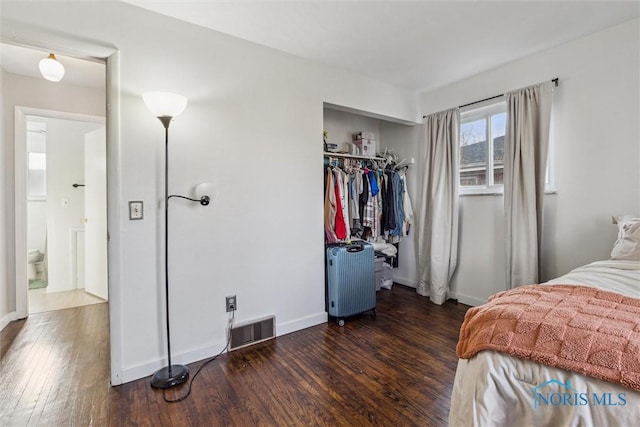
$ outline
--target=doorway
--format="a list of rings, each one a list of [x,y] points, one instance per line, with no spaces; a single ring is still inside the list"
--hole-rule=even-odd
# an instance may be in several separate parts
[[[51,228],[46,219],[48,209],[42,209],[46,204],[60,208],[74,197],[73,193],[58,198],[57,203],[46,203],[46,145],[44,141],[48,131],[43,124],[48,120],[59,120],[65,123],[84,122],[105,125],[107,89],[106,79],[107,69],[105,61],[88,56],[84,57],[57,55],[57,59],[64,65],[66,71],[61,82],[48,81],[40,74],[38,64],[48,53],[39,48],[2,43],[3,78],[4,84],[3,96],[7,115],[13,112],[14,124],[8,133],[9,138],[13,139],[13,172],[14,180],[13,197],[15,205],[14,244],[15,279],[12,284],[16,291],[8,291],[15,296],[15,310],[12,317],[20,319],[29,315],[28,298],[29,276],[42,280],[34,284],[42,289],[63,291],[71,285],[70,280],[61,281],[51,277],[56,269],[63,268],[65,274],[69,274],[71,263],[68,253],[77,249],[71,242],[82,244],[81,238],[84,224],[80,223],[74,230],[65,229],[63,250],[67,255],[63,263],[53,263],[48,250],[51,245]],[[28,203],[40,197],[40,212],[45,219],[40,226],[35,243],[28,240]],[[29,164],[31,160],[33,172],[33,183],[39,181],[40,189],[29,189]],[[34,143],[38,148],[27,147],[27,138],[30,133],[43,139]],[[41,124],[30,124],[38,117]],[[85,178],[80,175],[77,179],[81,182]],[[69,276],[77,280],[77,273]],[[33,132],[28,132],[27,121],[30,127]],[[106,230],[102,233],[106,241]],[[103,173],[106,177],[106,165]]]
[[[64,112],[43,112],[38,115],[26,115],[27,185],[27,239],[28,313],[31,314],[104,302],[108,300],[107,274],[106,209],[106,140],[104,118],[98,117],[69,119]]]
[[[28,318],[27,261],[27,232],[26,219],[27,211],[26,188],[27,184],[26,133],[26,115],[42,115],[43,111],[30,107],[47,108],[52,110],[74,112],[85,111],[89,114],[106,116],[108,197],[108,227],[111,238],[107,235],[109,260],[116,260],[108,263],[109,313],[108,323],[109,327],[108,338],[110,345],[111,384],[121,384],[123,336],[121,315],[122,295],[120,291],[121,270],[119,261],[122,251],[120,236],[121,226],[119,221],[121,192],[120,181],[121,172],[120,151],[120,102],[121,97],[119,52],[113,46],[79,41],[72,37],[67,37],[59,44],[75,54],[64,59],[70,63],[77,61],[82,62],[80,73],[73,73],[68,69],[62,83],[44,82],[38,72],[38,61],[48,54],[45,40],[34,39],[32,44],[38,47],[2,43],[3,85],[3,96],[6,115],[13,115],[13,124],[7,127],[7,144],[12,144],[13,170],[14,185],[9,194],[13,201],[13,250],[8,257],[15,267],[11,283],[6,283],[8,296],[14,303],[14,310],[7,317],[11,320]],[[78,93],[90,85],[102,99],[97,103]],[[66,113],[75,116],[66,118],[84,120],[86,115]],[[88,78],[88,73],[96,64],[99,72]],[[67,84],[72,93],[60,87]],[[14,54],[19,51],[26,51],[24,56]],[[56,56],[62,61],[64,52]],[[16,37],[17,43],[25,37]]]

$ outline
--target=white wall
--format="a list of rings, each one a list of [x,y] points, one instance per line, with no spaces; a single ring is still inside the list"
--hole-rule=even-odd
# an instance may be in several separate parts
[[[111,256],[111,312],[121,322],[111,337],[118,358],[112,358],[114,383],[140,378],[161,367],[165,356],[163,301],[163,156],[164,134],[161,124],[144,107],[140,94],[151,89],[180,92],[190,98],[186,112],[173,122],[170,131],[170,192],[188,195],[199,182],[215,183],[216,201],[207,208],[172,199],[170,207],[170,258],[172,343],[174,362],[185,363],[210,356],[223,348],[228,317],[225,311],[224,296],[236,293],[238,300],[237,322],[275,314],[278,336],[327,320],[324,311],[322,181],[317,173],[322,158],[323,102],[328,102],[408,121],[416,119],[415,99],[406,91],[351,73],[323,67],[282,53],[120,3],[50,4],[45,2],[36,6],[15,3],[3,7],[3,19],[17,20],[63,32],[72,30],[79,37],[119,47],[120,103],[120,135],[107,137],[119,152],[120,176],[110,176],[121,193],[119,203],[118,234],[110,237],[123,252]],[[128,221],[127,201],[142,200],[146,209],[144,221]]]
[[[73,188],[74,183],[84,184],[84,158],[85,134],[103,125],[100,124],[58,119],[46,119],[47,128],[47,224],[48,242],[47,246],[48,264],[48,292],[68,291],[76,288],[73,268],[74,262],[72,250],[72,229],[84,229],[83,217],[85,217],[84,211],[85,193],[84,187]]]
[[[104,91],[68,85],[63,82],[57,83],[49,82],[43,79],[20,76],[9,73],[3,72],[2,92],[4,112],[2,116],[4,142],[0,151],[4,153],[3,164],[3,170],[6,181],[3,190],[6,196],[1,200],[5,205],[2,213],[5,217],[6,229],[3,241],[6,245],[5,255],[2,259],[7,267],[7,281],[0,284],[0,295],[7,295],[6,313],[0,313],[0,318],[15,312],[16,308],[15,279],[15,211],[15,181],[14,158],[15,154],[14,145],[15,135],[14,130],[15,110],[16,106],[100,116],[105,116],[105,102]]]
[[[108,234],[107,219],[107,183],[106,160],[106,129],[104,125],[99,128],[85,135],[84,142],[84,178],[85,182],[84,193],[85,197],[84,214],[87,219],[85,226],[85,291],[108,301],[108,245],[107,238]]]
[[[338,150],[349,152],[350,147],[347,143],[353,143],[352,134],[362,131],[373,133],[376,138],[376,149],[379,151],[384,149],[384,142],[380,138],[380,120],[356,114],[325,108],[323,115],[323,129],[328,132],[327,143],[334,143],[338,145]]]
[[[46,198],[37,197],[33,198],[27,198],[27,247],[29,250],[34,249],[38,249],[41,253],[45,253],[46,245]],[[27,153],[46,153],[46,133],[27,132]]]
[[[28,249],[39,249],[41,253],[44,253],[46,249],[46,233],[47,229],[46,224],[47,205],[46,200],[29,200],[27,208],[27,227],[28,231],[27,236],[27,245]]]
[[[9,321],[14,320],[12,314],[15,309],[15,293],[13,289],[9,290],[10,276],[7,260],[8,256],[9,241],[8,237],[9,223],[6,213],[9,208],[7,197],[7,183],[10,177],[10,173],[6,165],[8,161],[7,145],[8,137],[8,133],[7,126],[3,126],[0,132],[0,165],[2,165],[2,170],[0,173],[0,331],[4,328]],[[5,82],[7,74],[1,66],[0,68],[0,103],[0,117],[6,117],[6,107]]]
[[[561,80],[559,87],[555,89],[554,113],[558,123],[555,134],[556,178],[557,195],[546,196],[543,244],[542,281],[558,276],[582,264],[608,257],[618,230],[611,223],[611,215],[625,213],[639,214],[640,210],[639,75],[639,23],[637,19],[604,31],[570,42],[440,89],[421,94],[422,113],[428,114],[557,77]],[[485,301],[488,296],[505,288],[503,216],[502,197],[488,196],[461,197],[460,246],[458,268],[451,288],[460,301],[475,304]]]

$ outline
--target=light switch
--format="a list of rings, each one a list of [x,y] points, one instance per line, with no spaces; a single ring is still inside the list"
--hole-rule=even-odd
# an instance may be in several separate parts
[[[139,220],[143,219],[143,202],[141,201],[130,201],[129,204],[129,219],[132,220]]]

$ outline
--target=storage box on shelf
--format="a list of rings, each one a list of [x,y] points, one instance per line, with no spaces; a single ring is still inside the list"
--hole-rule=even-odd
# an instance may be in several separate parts
[[[357,147],[360,154],[367,157],[375,157],[376,153],[376,147],[375,134],[368,132],[359,132],[353,135],[353,142]]]

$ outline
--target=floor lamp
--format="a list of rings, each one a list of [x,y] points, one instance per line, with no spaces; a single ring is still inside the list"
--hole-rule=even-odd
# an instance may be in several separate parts
[[[183,365],[173,365],[171,360],[170,322],[169,301],[168,243],[168,226],[169,222],[168,205],[170,197],[177,197],[200,203],[203,207],[209,204],[210,198],[206,195],[198,199],[174,195],[168,196],[168,132],[170,121],[183,112],[187,104],[187,98],[177,94],[162,92],[149,92],[143,94],[143,100],[148,109],[153,112],[162,123],[165,129],[165,201],[164,205],[165,215],[165,286],[166,320],[167,348],[168,362],[167,366],[155,372],[151,381],[151,387],[165,389],[184,383],[189,378],[189,369]]]

